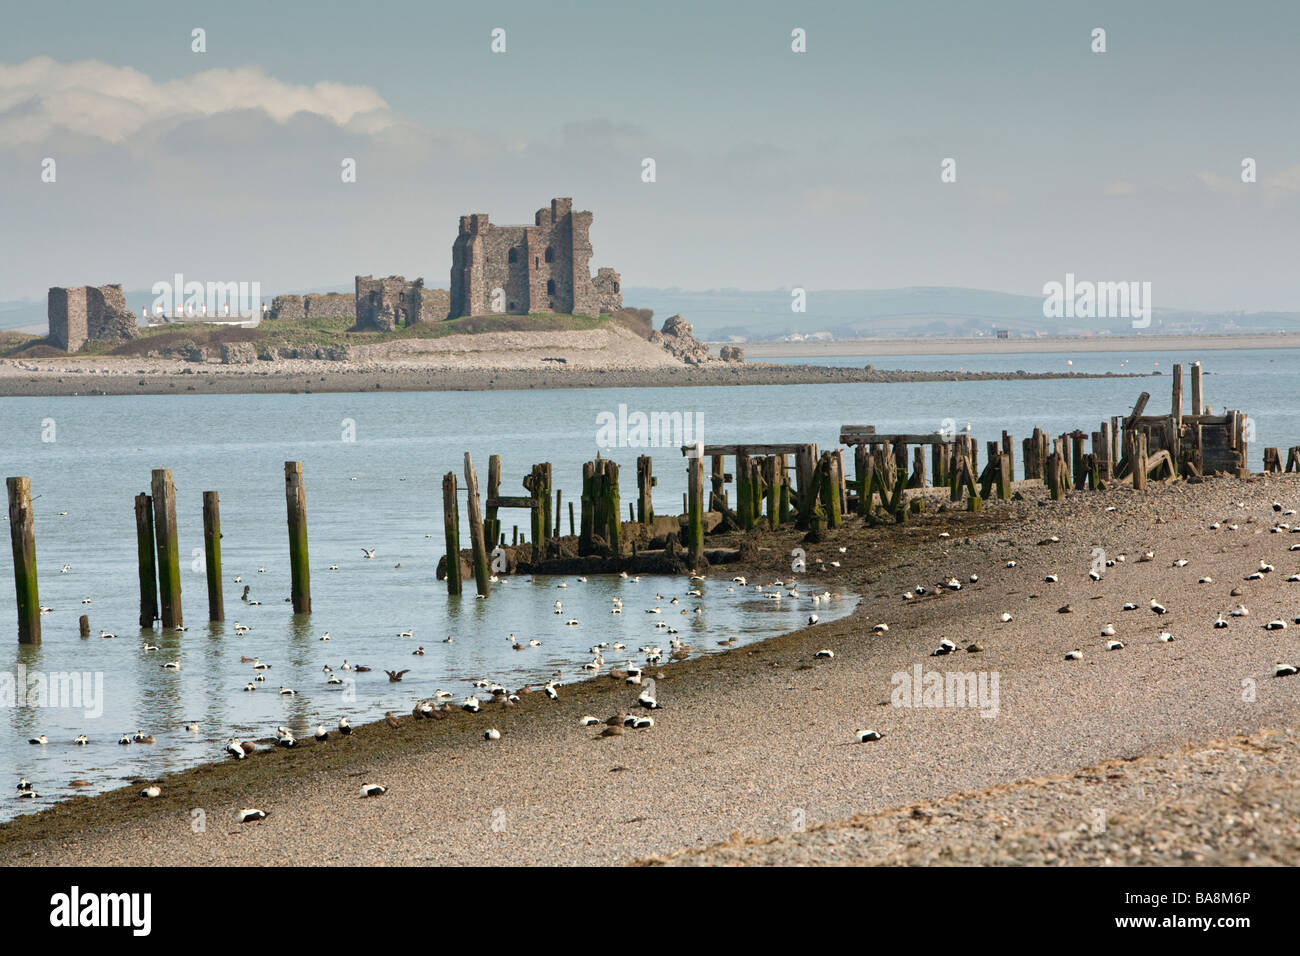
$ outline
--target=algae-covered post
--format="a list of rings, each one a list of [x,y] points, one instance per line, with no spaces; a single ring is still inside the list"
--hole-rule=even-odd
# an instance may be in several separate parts
[[[471,454],[466,452],[464,458],[464,467],[467,495],[469,530],[471,538],[472,561],[478,594],[486,597],[490,594],[489,569],[478,491],[477,478],[473,466]]]
[[[496,542],[500,535],[500,524],[498,516],[498,506],[496,502],[500,495],[501,459],[499,455],[490,455],[488,469],[488,486],[484,522],[485,541]]]
[[[39,644],[41,640],[41,625],[34,534],[34,519],[29,477],[8,477],[7,482],[9,517],[14,567],[18,624],[18,643],[23,644]]]
[[[160,616],[163,627],[172,628],[184,626],[181,599],[181,586],[174,485],[170,469],[154,469],[152,473],[152,491],[160,602]]]
[[[138,571],[140,595],[140,605],[139,624],[141,628],[151,628],[159,616],[156,560],[155,555],[155,535],[152,500],[150,495],[142,493],[135,497],[135,507],[138,553]]]
[[[639,455],[637,461],[637,477],[638,497],[636,505],[637,512],[635,520],[642,524],[650,524],[653,520],[652,496],[653,478],[652,458],[647,455]]]
[[[210,622],[224,622],[224,604],[222,592],[220,511],[218,492],[206,490],[203,494],[203,517],[206,572]]]
[[[449,472],[444,475],[442,483],[444,515],[444,530],[446,554],[446,577],[449,595],[460,596],[462,591],[459,538],[459,514],[457,498],[457,480],[454,472]]]
[[[302,463],[298,461],[285,462],[285,483],[290,551],[292,605],[295,614],[311,614],[310,582],[305,494]]]
[[[698,456],[688,458],[687,546],[688,560],[693,569],[698,569],[703,554],[704,534],[703,512],[704,490],[704,468],[703,459]]]

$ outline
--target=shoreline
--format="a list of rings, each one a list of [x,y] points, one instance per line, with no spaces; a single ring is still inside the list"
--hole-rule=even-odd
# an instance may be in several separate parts
[[[65,802],[0,826],[0,864],[73,862],[110,865],[258,863],[461,864],[491,856],[509,863],[625,863],[716,845],[736,831],[764,839],[789,832],[792,806],[812,825],[1076,771],[1112,760],[1172,753],[1190,744],[1296,725],[1300,681],[1274,680],[1266,673],[1275,657],[1293,652],[1294,639],[1263,631],[1262,621],[1293,613],[1299,585],[1283,583],[1300,560],[1286,549],[1297,537],[1266,534],[1273,500],[1300,502],[1300,479],[1259,476],[1070,494],[1064,502],[1046,503],[1041,482],[1017,482],[1024,501],[989,501],[982,515],[932,511],[901,526],[867,527],[855,518],[806,548],[829,585],[861,595],[856,610],[845,619],[792,632],[752,645],[662,666],[655,728],[604,741],[577,725],[577,716],[626,710],[636,691],[604,676],[561,686],[558,703],[530,693],[515,710],[449,714],[446,720],[364,725],[350,738],[196,768],[163,778],[164,799],[142,802],[131,787]],[[974,711],[889,708],[889,677],[919,664],[1002,673],[1001,719],[984,720]],[[751,531],[746,563],[717,570],[724,581],[739,570],[756,580],[788,576],[788,551],[801,535]],[[1096,585],[1085,577],[1093,547],[1119,553],[1154,547],[1157,561],[1125,564]],[[1234,585],[1244,587],[1253,616],[1222,639],[1208,624]],[[1151,614],[1122,614],[1118,603],[1158,595],[1176,611],[1160,623],[1179,634],[1175,644],[1157,644]],[[902,589],[979,569],[980,583],[902,603]],[[928,653],[941,636],[984,643],[984,654],[934,659]],[[1112,619],[1130,647],[1113,655],[1100,648],[1096,627]],[[1279,567],[1264,583],[1243,583],[1240,569],[1265,555]],[[272,811],[267,822],[232,829],[231,815],[245,805]],[[853,728],[878,725],[887,735],[878,745],[851,745]],[[364,777],[390,786],[383,800],[358,800],[355,790]],[[1206,528],[1229,512],[1241,516],[1241,533]],[[203,807],[210,824],[200,839],[189,828],[191,810]],[[1061,661],[1062,649],[1085,645],[1087,658],[1073,667]],[[1240,679],[1258,678],[1258,700],[1242,702]],[[482,741],[485,727],[500,728],[500,742]],[[1185,570],[1169,566],[1180,553],[1194,559]],[[835,649],[834,660],[812,659],[821,646]],[[1012,608],[1013,623],[997,623],[996,611]],[[1072,617],[1055,613],[1062,600],[1074,605]],[[890,634],[871,633],[877,621],[891,622]],[[1218,584],[1197,587],[1197,575],[1209,573]],[[1060,584],[1041,584],[1045,572],[1060,573]]]
[[[960,355],[1159,351],[1273,349],[1300,349],[1300,332],[1274,333],[1131,335],[1086,336],[1056,336],[1037,338],[922,338],[841,340],[826,342],[740,342],[747,357],[826,357],[920,355]],[[712,348],[731,343],[708,343]]]
[[[915,371],[754,363],[673,364],[648,367],[447,367],[433,364],[282,359],[248,365],[198,364],[177,360],[102,358],[0,360],[0,397],[112,395],[275,394],[448,391],[689,387],[929,382],[1148,378],[1148,374],[1120,373]]]

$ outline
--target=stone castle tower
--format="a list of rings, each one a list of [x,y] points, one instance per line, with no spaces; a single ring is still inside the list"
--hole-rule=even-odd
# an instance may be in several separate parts
[[[593,280],[589,265],[592,254],[589,231],[593,217],[591,211],[573,211],[572,198],[554,198],[549,207],[537,211],[534,225],[492,225],[487,214],[479,213],[461,216],[458,236],[453,244],[449,318],[495,314],[561,313],[593,317],[622,308],[620,277],[613,269],[601,268]]]

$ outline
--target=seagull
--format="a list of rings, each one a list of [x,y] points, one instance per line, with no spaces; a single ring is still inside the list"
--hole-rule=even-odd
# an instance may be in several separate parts
[[[260,809],[252,808],[240,810],[237,815],[237,822],[242,823],[264,820],[268,817],[268,812]]]
[[[868,729],[864,730],[859,729],[855,731],[855,738],[857,743],[863,743],[877,741],[883,738],[883,734],[875,730]]]
[[[362,548],[363,553],[366,559],[374,559],[376,555],[376,549],[368,549]]]
[[[383,795],[387,791],[387,787],[377,784],[363,784],[360,789],[360,794],[363,798],[368,797],[375,797]]]
[[[388,676],[390,682],[400,682],[405,674],[410,672],[409,668],[399,671],[393,671],[385,670],[385,672]]]

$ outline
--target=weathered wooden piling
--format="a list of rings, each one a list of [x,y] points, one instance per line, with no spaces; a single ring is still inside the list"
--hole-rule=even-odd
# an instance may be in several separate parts
[[[858,514],[865,518],[870,517],[873,491],[873,469],[874,461],[869,447],[864,444],[854,445],[855,481],[857,496]]]
[[[1134,435],[1133,487],[1137,490],[1145,490],[1148,470],[1148,443],[1146,433]]]
[[[779,510],[780,492],[783,476],[778,469],[779,456],[772,455],[764,458],[764,479],[767,489],[767,513],[769,529],[775,530],[778,526],[780,521]]]
[[[839,464],[841,460],[837,452],[829,452],[822,453],[821,464],[824,476],[822,483],[822,501],[825,512],[827,526],[832,529],[840,527],[842,520],[842,506]]]
[[[151,496],[144,492],[135,497],[135,510],[138,552],[138,570],[140,597],[139,624],[141,628],[151,628],[159,616],[159,609],[153,509]]]
[[[295,614],[311,614],[311,602],[306,501],[302,461],[289,461],[284,464],[290,558],[292,606]]]
[[[1198,361],[1192,365],[1190,370],[1192,411],[1194,415],[1208,414],[1208,410],[1203,406],[1202,367]]]
[[[647,455],[640,455],[637,460],[637,495],[635,520],[642,524],[650,524],[653,520],[652,491],[654,483],[652,457]]]
[[[592,553],[596,505],[595,499],[596,481],[595,476],[596,462],[586,462],[583,466],[582,476],[581,519],[579,538],[579,555],[586,555]]]
[[[89,616],[84,614],[79,617],[79,636],[82,638],[88,638],[90,635],[90,629]]]
[[[750,465],[750,458],[747,452],[742,448],[737,450],[736,455],[735,485],[736,489],[736,511],[740,526],[742,530],[750,530],[753,526],[753,495],[752,472]]]
[[[14,568],[19,644],[39,644],[41,640],[41,620],[34,534],[34,520],[29,477],[7,477],[8,510]]]
[[[498,513],[498,501],[500,494],[501,460],[500,455],[490,455],[488,467],[488,483],[487,500],[484,519],[484,532],[486,541],[496,542],[501,535]]]
[[[161,623],[165,628],[183,627],[181,596],[180,559],[177,538],[175,490],[170,469],[154,469],[152,473],[152,496],[158,571],[158,583]]]
[[[569,533],[571,537],[576,535],[575,526],[575,515],[573,503],[571,499],[568,503]]]
[[[446,578],[449,595],[459,596],[462,592],[459,534],[459,512],[457,496],[457,480],[454,472],[447,472],[442,480],[446,574]]]
[[[688,561],[694,570],[698,568],[703,557],[704,537],[703,511],[704,507],[704,466],[703,459],[694,455],[688,458],[687,524],[686,533],[686,544]]]
[[[610,549],[615,556],[621,556],[621,507],[619,487],[619,466],[611,460],[604,460],[604,479],[602,483],[605,496],[605,505],[603,510],[606,517],[606,535]]]
[[[217,491],[205,491],[203,495],[203,517],[205,552],[205,564],[208,594],[209,618],[211,622],[224,622],[224,603],[222,591],[220,515],[219,498]]]
[[[464,458],[464,472],[467,494],[469,529],[471,539],[472,563],[476,581],[477,594],[487,597],[490,591],[488,554],[485,543],[484,530],[480,507],[477,477],[473,466],[471,454],[466,452]]]

